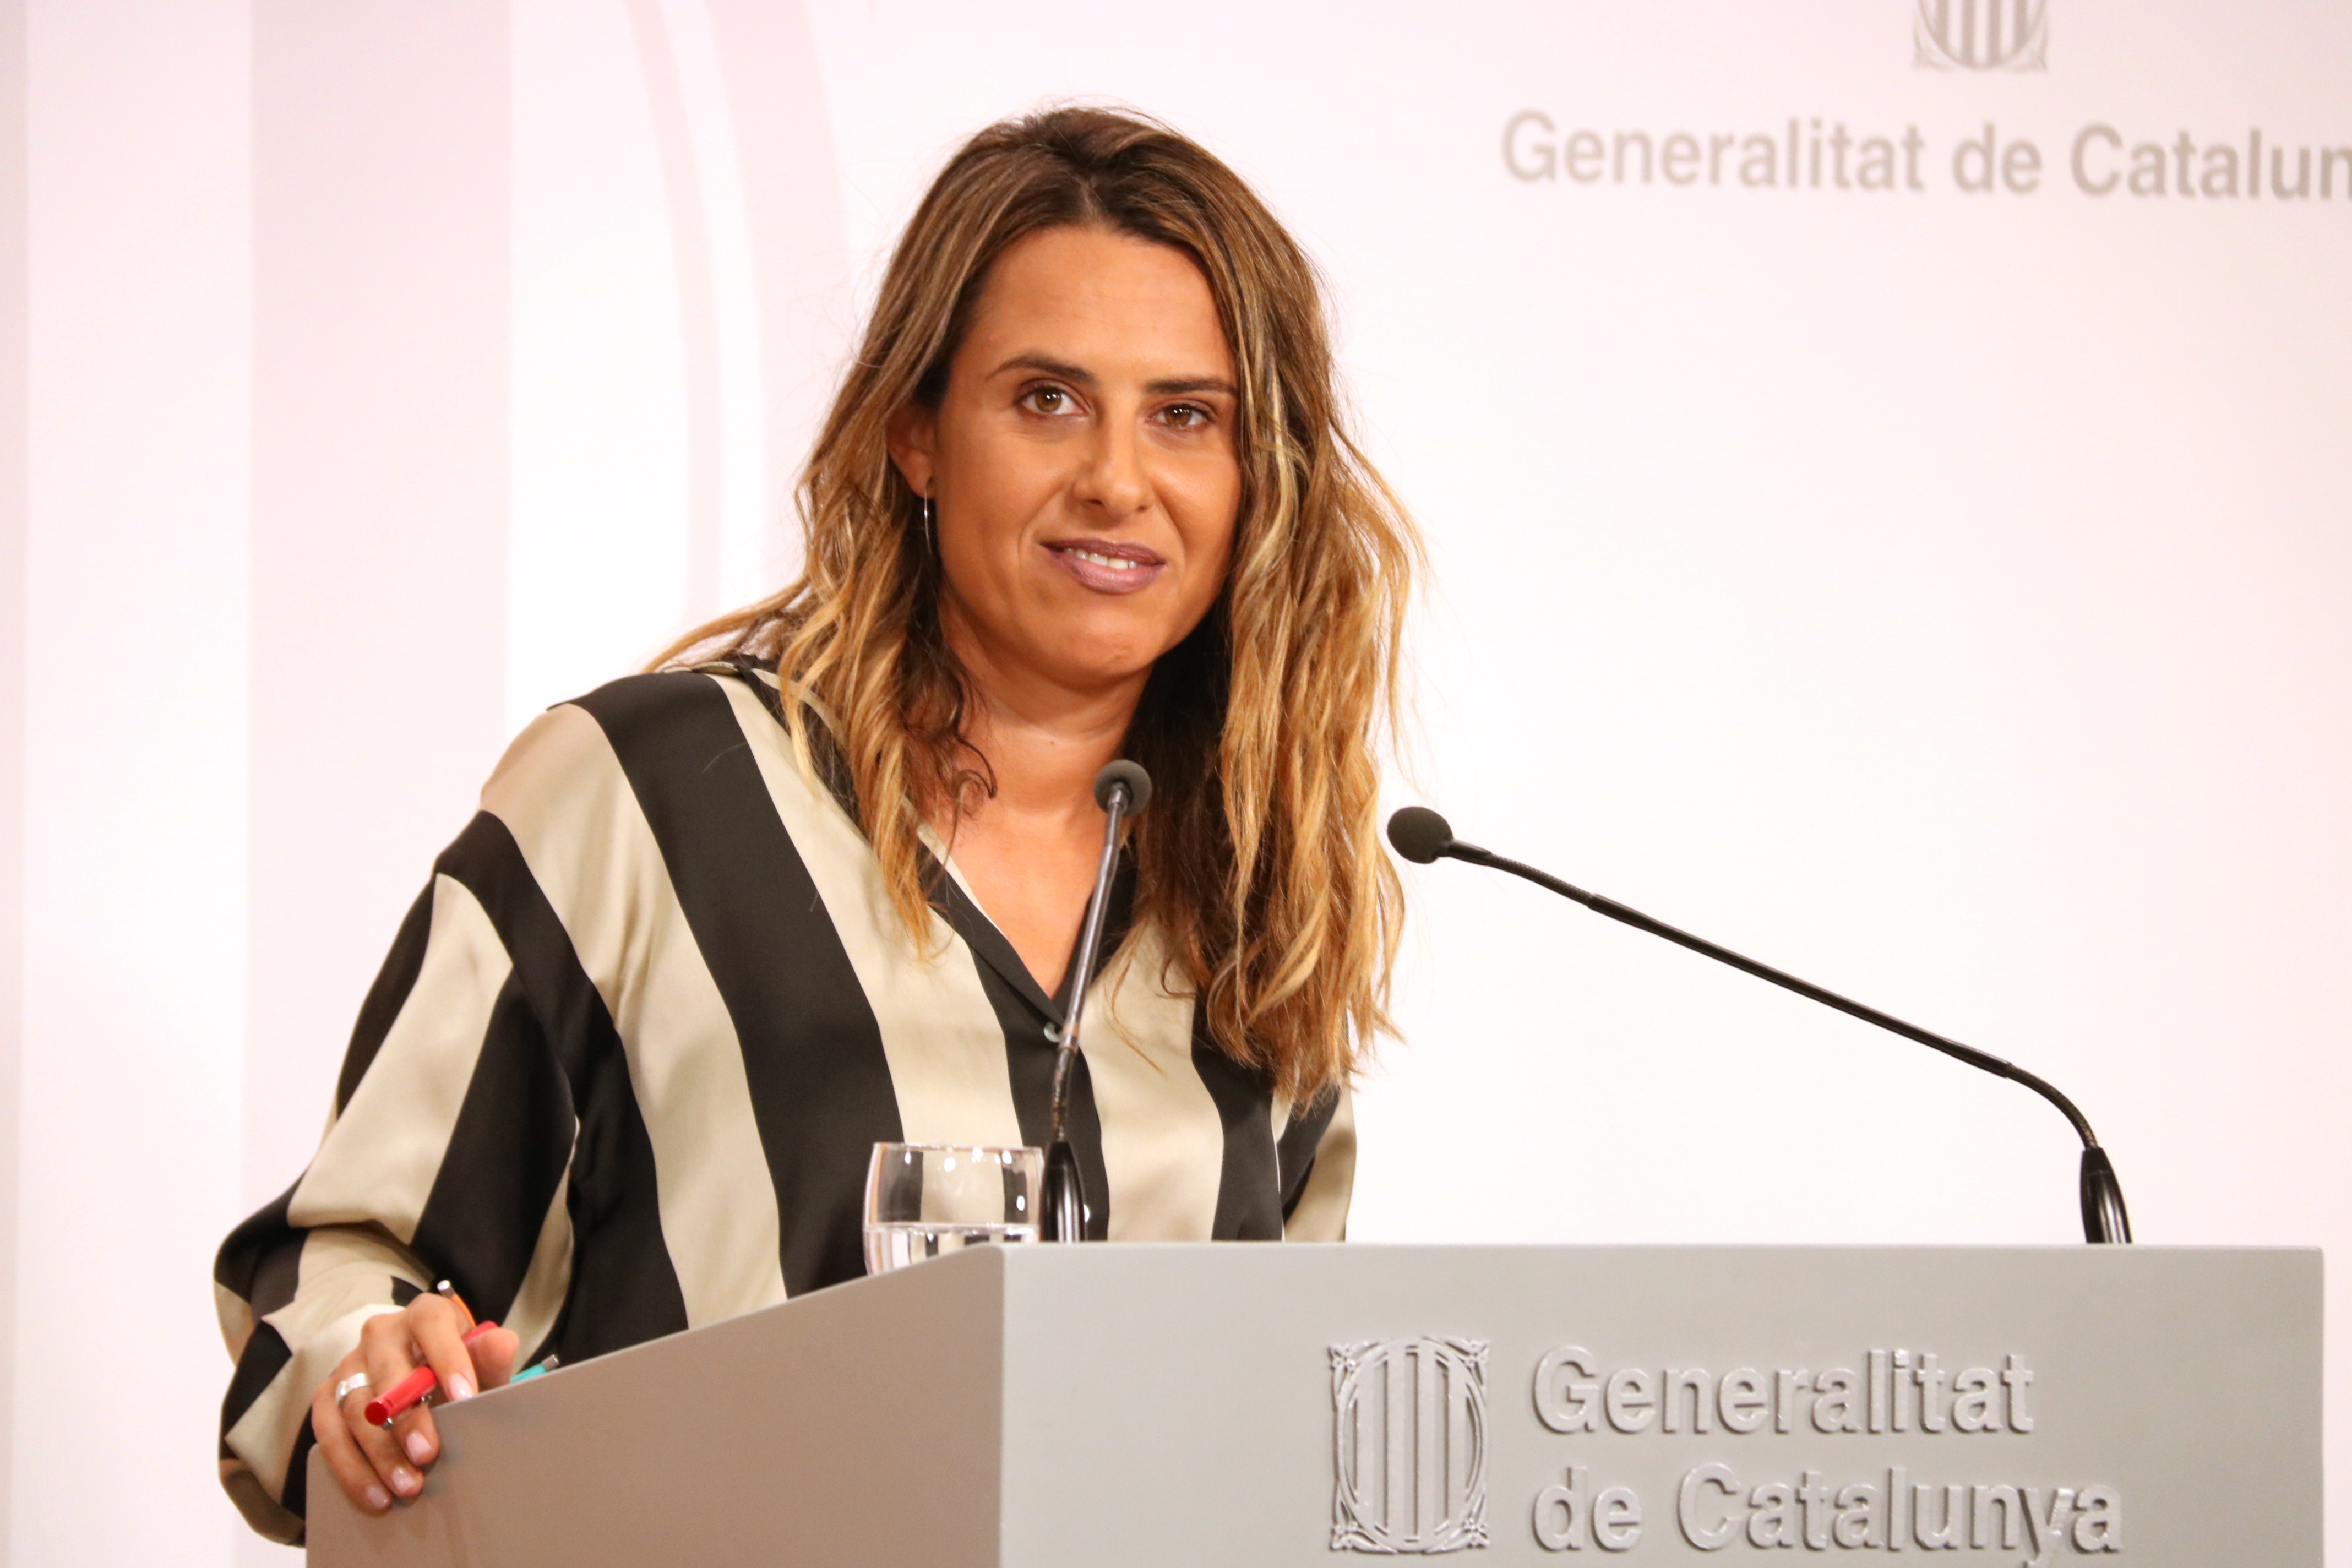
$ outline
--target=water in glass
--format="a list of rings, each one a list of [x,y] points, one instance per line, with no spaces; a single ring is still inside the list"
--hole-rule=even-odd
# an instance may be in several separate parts
[[[1034,1242],[1040,1238],[1037,1226],[908,1223],[875,1225],[866,1227],[865,1243],[868,1273],[877,1273],[981,1245]]]

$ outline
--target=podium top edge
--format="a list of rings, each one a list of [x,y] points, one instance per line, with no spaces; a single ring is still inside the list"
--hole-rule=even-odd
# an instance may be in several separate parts
[[[1135,1242],[1093,1243],[1076,1248],[1046,1245],[1003,1248],[1008,1257],[1069,1253],[1112,1254],[1244,1253],[1262,1249],[1278,1254],[1341,1252],[1389,1256],[1407,1253],[1583,1256],[1594,1254],[1800,1255],[1927,1254],[1941,1255],[2044,1255],[2075,1253],[2122,1258],[2140,1255],[2326,1256],[2318,1244],[2183,1243],[2138,1243],[2111,1246],[2074,1243],[1752,1243],[1619,1242],[1599,1243],[1394,1242],[1344,1241],[1244,1244],[1227,1242]]]

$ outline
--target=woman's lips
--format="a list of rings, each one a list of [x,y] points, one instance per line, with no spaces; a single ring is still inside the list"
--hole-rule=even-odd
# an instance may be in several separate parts
[[[1055,561],[1082,584],[1098,593],[1130,594],[1149,585],[1168,567],[1165,560],[1153,552],[1135,543],[1091,539],[1055,541],[1045,545]]]

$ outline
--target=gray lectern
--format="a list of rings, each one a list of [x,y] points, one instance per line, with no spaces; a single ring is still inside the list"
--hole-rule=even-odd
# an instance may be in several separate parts
[[[2321,1561],[2321,1258],[2315,1251],[2152,1248],[1401,1247],[1228,1246],[1024,1247],[971,1251],[583,1363],[441,1413],[446,1451],[422,1500],[378,1521],[353,1512],[315,1460],[310,1476],[311,1561],[320,1567],[801,1564],[1034,1568],[1346,1564],[1353,1556],[1475,1552],[1466,1562],[1780,1561],[1952,1550],[1956,1563],[2317,1566]]]

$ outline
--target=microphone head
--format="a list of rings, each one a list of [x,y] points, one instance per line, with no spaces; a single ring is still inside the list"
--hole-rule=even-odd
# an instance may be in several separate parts
[[[1391,846],[1402,858],[1417,864],[1431,864],[1454,845],[1454,836],[1445,818],[1435,811],[1422,805],[1409,805],[1395,812],[1389,820],[1387,833]]]
[[[1149,773],[1140,764],[1126,758],[1108,763],[1097,774],[1094,784],[1094,795],[1099,806],[1108,811],[1114,786],[1125,785],[1128,796],[1124,813],[1130,816],[1141,813],[1150,803],[1153,786]]]

